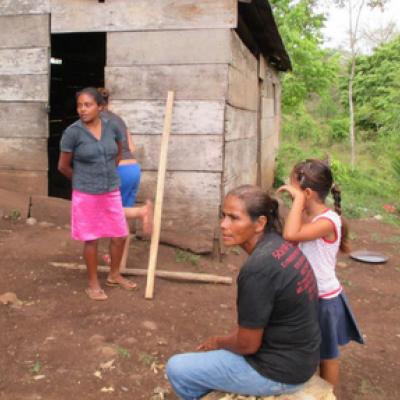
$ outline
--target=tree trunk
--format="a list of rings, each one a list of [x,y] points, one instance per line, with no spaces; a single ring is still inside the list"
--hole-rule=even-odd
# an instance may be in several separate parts
[[[355,130],[354,113],[353,90],[353,83],[355,72],[355,53],[352,57],[351,72],[350,72],[348,88],[349,113],[349,133],[351,152],[351,167],[354,171],[355,163]]]

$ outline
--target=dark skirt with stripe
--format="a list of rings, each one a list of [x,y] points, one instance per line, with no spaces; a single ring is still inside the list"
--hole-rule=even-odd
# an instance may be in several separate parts
[[[339,354],[339,347],[348,343],[353,340],[363,345],[364,341],[346,296],[343,291],[338,296],[331,299],[319,299],[319,320],[322,340],[320,350],[320,356],[321,360],[338,358]]]

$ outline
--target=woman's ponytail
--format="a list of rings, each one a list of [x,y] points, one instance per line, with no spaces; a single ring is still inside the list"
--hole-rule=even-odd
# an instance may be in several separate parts
[[[265,228],[265,232],[275,232],[282,235],[282,221],[280,216],[279,207],[279,203],[277,199],[267,194],[265,194],[266,201],[267,205],[267,212],[265,213],[267,217],[267,223]]]

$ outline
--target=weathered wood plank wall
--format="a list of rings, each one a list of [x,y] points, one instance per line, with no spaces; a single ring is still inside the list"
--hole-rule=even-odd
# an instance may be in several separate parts
[[[47,48],[39,48],[27,49],[0,49],[0,75],[33,75],[42,74],[46,75],[48,71],[48,62],[49,60]]]
[[[273,165],[278,141],[280,88],[278,75],[267,66],[266,59],[257,60],[244,45],[234,31],[238,18],[237,0],[134,0],[107,0],[104,4],[91,0],[0,0],[0,119],[8,122],[0,128],[0,183],[12,190],[20,185],[29,192],[43,194],[47,192],[47,152],[45,147],[48,125],[45,105],[48,101],[48,59],[50,15],[52,33],[85,32],[107,32],[107,63],[105,81],[112,94],[111,108],[125,119],[134,139],[143,171],[140,199],[154,196],[160,139],[163,126],[166,91],[176,91],[169,156],[161,240],[197,251],[211,251],[218,220],[219,208],[223,194],[237,184],[257,182],[257,170],[261,169],[261,183],[265,187],[272,183]],[[197,232],[191,239],[187,231]],[[260,166],[256,163],[260,151]],[[21,159],[28,161],[21,167]]]
[[[44,103],[0,102],[0,129],[0,138],[42,138],[46,137],[47,127],[47,120],[48,116]]]
[[[164,100],[168,89],[176,90],[176,96],[168,165],[172,182],[175,175],[185,171],[184,177],[196,182],[199,173],[206,171],[220,176],[220,186],[215,188],[219,197],[235,186],[245,183],[257,183],[257,168],[268,167],[269,163],[261,161],[262,166],[257,165],[258,130],[267,131],[259,126],[258,120],[263,114],[259,108],[260,96],[258,60],[253,56],[232,29],[191,29],[184,31],[172,30],[137,32],[112,32],[108,34],[106,82],[112,93],[111,107],[125,119],[137,146],[137,155],[144,171],[140,200],[154,183],[148,179],[149,174],[156,174],[160,137],[163,122]],[[174,223],[175,230],[170,230],[169,238],[175,236],[175,244],[180,242],[195,250],[201,232],[211,232],[218,226],[218,204],[202,205],[202,193],[197,192],[198,200],[189,197],[183,189],[180,194],[180,203],[197,205],[196,219],[207,225],[200,225],[194,240],[188,238],[178,221]],[[171,185],[166,190],[166,219],[179,219],[177,215],[167,214],[178,210],[171,202]],[[206,243],[210,252],[212,245],[211,236],[201,238],[202,246]],[[270,150],[265,150],[261,155],[271,163]],[[270,138],[263,143],[271,149]]]
[[[228,29],[193,29],[191,30],[151,31],[147,32],[129,32],[109,33],[107,43],[108,66],[156,65],[199,64],[227,64],[232,58],[230,42],[231,38],[231,31]]]
[[[47,172],[48,168],[47,153],[48,121],[46,106],[49,99],[48,87],[49,83],[49,43],[50,39],[49,26],[49,0],[22,0],[18,1],[0,0],[0,122],[0,186],[5,189],[20,191],[27,193],[47,194]]]
[[[86,32],[105,31],[110,32],[159,30],[216,28],[232,28],[237,26],[237,0],[204,0],[200,1],[186,0],[137,0],[133,1],[121,0],[108,0],[101,4],[93,0],[51,0],[52,26],[52,32],[56,33],[67,32]]]
[[[5,16],[0,13],[0,21],[1,33],[0,48],[34,48],[49,47],[50,43],[49,28],[49,15],[15,15]]]
[[[169,143],[167,169],[168,171],[199,171],[222,172],[223,142],[223,137],[215,135],[172,135]],[[134,135],[135,144],[137,148],[136,155],[140,160],[142,168],[146,170],[157,170],[158,166],[160,149],[161,135]]]
[[[172,119],[172,126],[171,130],[174,135],[183,134],[188,134],[193,135],[200,134],[221,135],[224,131],[224,123],[225,101],[213,101],[179,100],[174,102],[174,107]],[[134,134],[161,134],[163,129],[163,121],[165,109],[165,102],[157,100],[153,101],[129,100],[118,100],[112,99],[112,107],[115,112],[123,116],[129,130]]]
[[[231,41],[232,61],[229,66],[229,79],[225,126],[225,151],[223,181],[223,195],[235,187],[242,184],[256,184],[257,176],[257,125],[259,96],[257,66],[257,60],[251,52],[244,45],[236,34],[232,31]]]
[[[176,246],[187,248],[197,252],[211,252],[215,231],[215,225],[219,217],[219,205],[221,201],[220,191],[221,183],[221,174],[212,172],[170,171],[166,174],[165,190],[166,188],[163,209],[161,240]],[[157,171],[144,171],[142,175],[142,182],[140,192],[140,198],[154,198],[155,192],[157,175]]]
[[[6,15],[29,14],[45,14],[50,12],[50,0],[0,0],[0,15]]]
[[[279,145],[280,122],[281,116],[280,106],[281,98],[281,88],[278,74],[266,62],[262,66],[264,79],[261,84],[261,88],[260,137],[261,162],[260,171],[260,185],[265,189],[269,188],[273,185],[274,177],[275,160]]]
[[[214,29],[178,31],[126,32],[108,34],[106,81],[113,98],[111,105],[114,110],[124,117],[137,147],[137,156],[144,171],[139,199],[143,199],[153,188],[158,165],[160,136],[162,131],[166,92],[174,89],[176,99],[174,107],[168,162],[170,185],[166,184],[164,222],[160,239],[197,251],[212,251],[214,232],[218,223],[224,151],[224,121],[228,84],[229,64],[233,62],[231,43],[232,30],[210,26]],[[187,223],[193,224],[195,235],[187,235]],[[174,193],[179,182],[179,197]],[[206,197],[217,201],[208,201]]]
[[[165,98],[168,90],[175,90],[177,100],[223,100],[226,98],[227,86],[227,77],[228,69],[226,65],[203,64],[197,65],[177,65],[173,66],[169,65],[138,65],[127,67],[106,67],[106,81],[110,90],[113,94],[114,98],[118,99],[135,100],[157,100]]]

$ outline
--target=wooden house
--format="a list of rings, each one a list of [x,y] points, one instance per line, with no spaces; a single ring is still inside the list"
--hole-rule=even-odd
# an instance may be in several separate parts
[[[278,144],[280,113],[280,91],[279,72],[290,69],[290,62],[279,34],[267,0],[0,0],[0,187],[25,193],[69,197],[69,184],[57,173],[58,144],[64,128],[76,119],[74,92],[86,86],[104,86],[111,90],[111,108],[125,119],[137,148],[137,157],[143,169],[140,199],[154,196],[166,95],[168,90],[175,90],[172,130],[170,139],[161,240],[197,252],[211,252],[217,232],[221,199],[228,190],[242,183],[257,183],[266,189],[272,184],[275,157]]]

